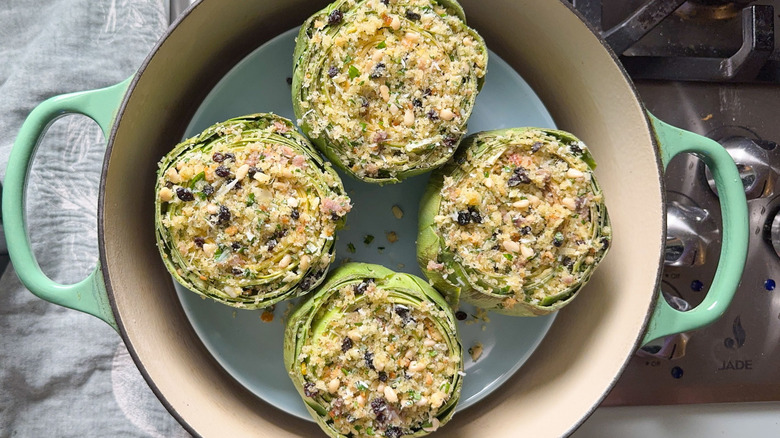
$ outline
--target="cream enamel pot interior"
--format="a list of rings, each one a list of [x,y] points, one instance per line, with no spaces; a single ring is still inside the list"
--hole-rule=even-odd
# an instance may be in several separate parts
[[[572,432],[600,403],[641,341],[703,325],[683,322],[668,312],[649,321],[653,312],[663,313],[668,306],[658,295],[665,240],[665,212],[662,182],[663,163],[683,148],[667,149],[656,142],[654,126],[663,144],[689,137],[648,117],[632,86],[613,55],[566,3],[552,0],[463,0],[468,21],[486,40],[488,47],[508,62],[535,90],[560,128],[574,133],[588,144],[599,164],[597,175],[606,195],[615,239],[605,260],[575,304],[562,310],[536,351],[515,376],[478,404],[457,414],[437,436],[466,437],[560,436]],[[84,112],[84,106],[98,106],[124,98],[117,114],[92,115],[109,136],[99,202],[100,268],[84,282],[70,286],[59,286],[33,272],[37,266],[27,247],[25,235],[6,230],[13,263],[28,288],[46,299],[95,314],[118,329],[143,375],[170,412],[193,434],[204,436],[320,436],[316,425],[288,416],[250,393],[219,366],[200,341],[186,317],[155,246],[152,196],[157,161],[178,141],[201,100],[231,67],[267,40],[298,25],[326,3],[297,0],[204,0],[191,7],[170,30],[130,81],[94,94],[56,97],[50,106],[32,113],[16,144],[32,144],[50,121],[65,112]],[[718,188],[730,210],[724,217],[724,229],[739,229],[723,239],[733,263],[721,278],[725,296],[705,300],[712,321],[728,304],[744,263],[747,237],[745,200],[735,166],[722,156],[707,162],[725,183]],[[9,169],[3,199],[4,218],[12,217],[12,231],[23,231],[22,204],[24,179],[33,150],[16,148],[10,163],[27,163],[23,169]],[[693,139],[711,147],[705,138]]]

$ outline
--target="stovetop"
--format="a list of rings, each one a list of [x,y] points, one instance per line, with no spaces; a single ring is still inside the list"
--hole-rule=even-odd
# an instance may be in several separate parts
[[[713,138],[727,149],[738,165],[748,201],[750,228],[749,253],[742,281],[729,309],[720,319],[708,327],[668,338],[636,352],[603,406],[764,401],[780,401],[780,178],[780,51],[776,33],[780,1],[660,0],[643,1],[599,0],[574,0],[574,4],[610,44],[633,79],[648,110],[667,123]],[[682,310],[698,306],[709,288],[720,254],[720,207],[706,166],[693,155],[676,156],[668,167],[665,179],[667,195],[667,242],[662,289],[669,303]]]

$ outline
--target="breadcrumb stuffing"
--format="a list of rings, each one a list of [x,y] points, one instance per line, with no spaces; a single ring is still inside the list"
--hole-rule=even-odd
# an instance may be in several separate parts
[[[343,218],[351,208],[351,200],[335,189],[341,185],[334,173],[324,172],[301,152],[285,144],[268,141],[243,142],[242,125],[220,127],[222,137],[206,148],[197,148],[181,154],[158,180],[159,197],[163,204],[160,220],[173,253],[172,257],[181,261],[180,275],[199,278],[203,285],[232,300],[261,301],[266,293],[275,294],[301,283],[309,273],[324,272],[330,264],[331,255],[328,249]],[[289,128],[281,122],[269,129],[269,133],[285,134]]]
[[[326,321],[321,334],[302,347],[298,359],[302,363],[301,372],[305,376],[304,392],[325,405],[334,428],[344,435],[363,436],[390,436],[394,433],[410,434],[425,427],[434,427],[439,409],[449,400],[451,386],[458,372],[460,358],[450,352],[445,334],[437,321],[448,321],[443,312],[428,301],[416,307],[393,302],[388,292],[369,280],[344,286],[339,292],[338,297],[323,313],[335,309],[344,309],[338,316]],[[317,317],[327,318],[324,314]]]
[[[528,130],[518,134],[508,134],[504,144],[475,157],[473,149],[469,150],[459,173],[444,177],[439,211],[434,221],[445,248],[456,255],[456,260],[466,267],[472,285],[483,284],[488,292],[507,296],[498,306],[503,309],[512,309],[520,301],[535,303],[556,294],[577,282],[584,269],[572,270],[574,263],[596,263],[592,256],[605,245],[594,231],[598,217],[592,217],[591,209],[603,199],[592,188],[592,171],[584,160],[578,158],[568,145],[560,141],[554,136],[539,130]],[[443,270],[438,261],[428,262],[428,270]],[[580,142],[576,147],[580,154],[586,149]],[[501,139],[489,139],[498,143]]]
[[[430,0],[413,0],[386,2],[379,0],[348,0],[341,3],[339,21],[324,17],[314,20],[307,44],[312,57],[306,61],[311,64],[296,66],[305,70],[301,85],[300,119],[307,134],[315,138],[323,137],[335,145],[339,160],[358,177],[393,177],[402,171],[439,164],[453,153],[465,130],[478,89],[478,82],[486,74],[487,52],[480,38],[458,17],[438,2]]]

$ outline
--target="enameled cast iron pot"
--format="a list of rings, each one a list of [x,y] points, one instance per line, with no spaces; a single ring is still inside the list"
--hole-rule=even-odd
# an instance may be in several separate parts
[[[615,239],[606,259],[576,302],[561,311],[543,341],[518,373],[484,400],[456,415],[438,436],[467,437],[559,436],[572,432],[597,407],[639,345],[659,337],[700,327],[720,316],[731,300],[744,265],[748,235],[746,202],[736,167],[724,150],[711,140],[669,127],[646,113],[632,84],[608,48],[565,2],[554,0],[462,0],[470,25],[482,34],[490,48],[513,67],[534,89],[560,128],[574,133],[589,145],[599,164],[597,174],[607,198]],[[236,63],[267,40],[299,24],[326,3],[301,0],[203,0],[188,10],[161,40],[134,77],[110,88],[52,98],[35,109],[26,121],[12,151],[3,194],[3,213],[13,265],[26,287],[44,299],[98,316],[119,331],[139,369],[168,410],[193,434],[205,436],[319,436],[316,425],[281,413],[236,382],[210,355],[188,321],[155,247],[152,200],[157,161],[180,139],[194,111],[213,85]],[[94,118],[108,137],[99,201],[99,267],[86,280],[74,285],[59,285],[44,277],[32,254],[24,225],[23,208],[25,180],[38,139],[56,117],[74,111]],[[665,211],[662,179],[664,167],[675,154],[688,151],[701,156],[715,174],[723,210],[723,236],[721,262],[709,293],[702,305],[685,313],[676,312],[658,296],[665,241]]]

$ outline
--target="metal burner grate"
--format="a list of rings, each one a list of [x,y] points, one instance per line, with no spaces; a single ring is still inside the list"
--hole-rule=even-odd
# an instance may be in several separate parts
[[[716,82],[765,82],[780,83],[780,50],[776,50],[775,19],[773,4],[758,4],[748,5],[751,1],[689,0],[650,0],[632,10],[617,23],[604,30],[603,26],[605,11],[613,11],[615,4],[605,9],[602,0],[572,0],[573,4],[602,35],[610,46],[618,53],[625,68],[634,79],[649,79]],[[630,1],[619,6],[623,10]]]

